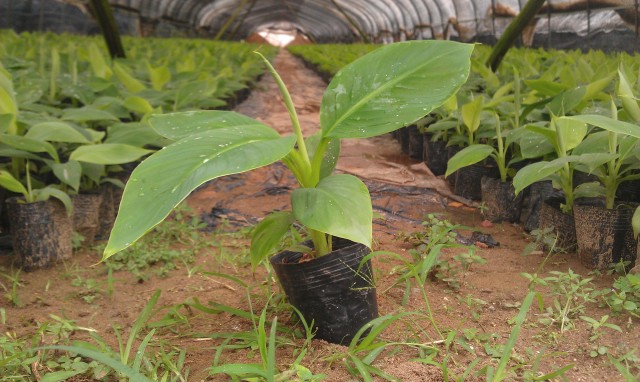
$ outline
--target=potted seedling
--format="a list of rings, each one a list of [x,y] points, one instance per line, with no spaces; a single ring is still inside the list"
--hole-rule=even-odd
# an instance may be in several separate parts
[[[72,254],[72,226],[71,222],[72,202],[67,194],[54,185],[41,185],[36,189],[37,182],[32,181],[31,174],[32,166],[27,159],[25,169],[25,180],[26,186],[18,180],[7,170],[0,170],[0,186],[10,191],[22,195],[9,198],[6,201],[10,223],[10,229],[14,253],[20,260],[22,268],[26,271],[49,267],[57,260],[69,258]]]
[[[416,121],[444,102],[458,90],[468,77],[470,55],[474,46],[447,41],[414,41],[387,45],[353,62],[336,74],[324,93],[320,114],[320,131],[311,137],[304,137],[290,96],[282,80],[266,59],[265,63],[276,80],[291,117],[293,135],[282,136],[270,127],[249,117],[229,111],[186,112],[154,116],[149,119],[151,126],[161,135],[176,142],[150,156],[135,169],[126,185],[116,221],[103,255],[105,259],[132,244],[162,220],[197,187],[212,179],[265,166],[280,160],[290,169],[300,185],[291,195],[292,211],[280,211],[270,214],[255,227],[251,245],[251,255],[254,266],[274,253],[276,245],[296,221],[307,229],[311,240],[307,253],[284,252],[270,259],[292,304],[300,310],[308,322],[314,322],[318,329],[317,336],[335,342],[348,342],[361,326],[378,314],[370,263],[362,261],[372,244],[372,206],[367,188],[362,181],[349,174],[332,174],[339,154],[339,143],[341,138],[367,138],[390,132]],[[353,281],[338,282],[349,274]],[[345,306],[345,300],[356,300],[352,306]],[[310,261],[297,262],[303,257]],[[286,275],[291,270],[295,277]]]
[[[486,110],[493,119],[492,128],[485,129],[484,140],[488,143],[472,143],[457,153],[449,160],[445,176],[448,176],[462,168],[484,162],[488,157],[495,163],[499,177],[483,176],[480,180],[480,189],[483,203],[488,207],[484,214],[487,218],[493,221],[507,220],[511,222],[519,222],[521,204],[523,198],[522,194],[516,196],[511,180],[516,170],[509,166],[519,158],[513,154],[518,152],[517,141],[513,132],[518,130],[519,101],[515,102],[515,116],[512,121],[508,121],[511,128],[506,130],[495,106],[514,99],[519,100],[519,79],[516,73],[516,81],[508,83],[499,88],[487,105],[477,102],[465,105],[467,109],[463,109],[463,118],[466,114],[466,125],[479,126],[481,113]],[[507,94],[514,88],[514,95]]]
[[[616,200],[616,193],[621,183],[640,178],[634,171],[640,169],[640,128],[634,124],[617,120],[618,110],[612,102],[611,107],[612,117],[589,115],[582,115],[564,118],[570,120],[589,124],[604,130],[592,133],[572,152],[580,157],[576,167],[595,175],[602,185],[594,189],[594,196],[604,197],[604,204],[577,203],[574,209],[579,254],[591,267],[606,268],[612,263],[623,261],[634,262],[637,250],[630,226],[633,212],[633,204]],[[620,81],[626,83],[621,72]],[[623,109],[627,110],[623,102]]]
[[[546,109],[550,116],[550,121],[526,125],[517,137],[522,157],[526,159],[539,158],[544,158],[519,170],[513,178],[514,187],[517,195],[534,182],[551,181],[554,188],[559,189],[562,193],[561,198],[551,198],[544,201],[540,213],[540,228],[553,228],[558,237],[556,247],[571,251],[576,246],[575,229],[573,214],[574,199],[581,197],[588,197],[594,194],[594,190],[597,186],[597,182],[587,182],[574,187],[574,179],[575,165],[583,156],[572,155],[572,151],[587,137],[588,129],[586,123],[559,117],[569,112],[580,108],[587,94],[586,89],[578,87],[574,89],[564,91],[550,100],[546,100]],[[588,156],[593,154],[583,154]]]

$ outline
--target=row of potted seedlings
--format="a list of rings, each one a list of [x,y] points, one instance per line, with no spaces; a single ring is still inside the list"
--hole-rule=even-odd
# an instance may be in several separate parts
[[[16,34],[11,31],[0,31],[3,38],[0,49],[0,183],[7,204],[3,213],[4,231],[10,231],[13,251],[22,268],[28,271],[49,266],[55,261],[71,257],[74,231],[84,246],[91,245],[96,238],[107,239],[114,220],[121,193],[131,168],[142,158],[170,142],[151,129],[146,121],[152,115],[175,110],[194,110],[221,107],[234,100],[261,71],[244,62],[257,63],[251,52],[255,48],[241,44],[218,44],[186,40],[172,50],[184,59],[179,62],[169,61],[157,47],[170,47],[170,41],[129,40],[131,59],[110,62],[101,46],[101,41],[91,37],[44,34]],[[192,52],[202,54],[198,61]]]
[[[423,158],[434,174],[446,176],[456,194],[470,199],[481,200],[485,216],[492,221],[523,222],[528,231],[535,228],[553,228],[558,237],[556,247],[576,252],[588,267],[602,269],[621,261],[633,264],[640,245],[634,237],[632,217],[637,229],[640,212],[635,212],[640,200],[640,110],[629,73],[638,70],[623,60],[620,68],[594,77],[591,82],[573,87],[552,87],[545,83],[524,81],[530,93],[525,95],[518,72],[511,66],[512,73],[490,97],[470,89],[431,115],[397,135],[407,154]],[[528,214],[520,217],[525,194]]]

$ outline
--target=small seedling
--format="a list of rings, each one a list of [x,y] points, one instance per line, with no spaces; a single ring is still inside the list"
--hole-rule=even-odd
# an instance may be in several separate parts
[[[22,284],[20,278],[21,269],[14,271],[12,267],[10,273],[0,272],[0,276],[2,276],[9,281],[10,284],[7,287],[4,283],[0,282],[0,286],[5,292],[4,296],[7,301],[16,307],[20,307],[21,303],[19,298],[18,289]]]
[[[586,316],[580,316],[581,319],[589,324],[591,333],[590,341],[596,341],[603,334],[601,330],[602,328],[606,328],[614,330],[622,333],[622,329],[617,325],[607,322],[609,315],[603,315],[600,320],[596,320],[590,317]]]

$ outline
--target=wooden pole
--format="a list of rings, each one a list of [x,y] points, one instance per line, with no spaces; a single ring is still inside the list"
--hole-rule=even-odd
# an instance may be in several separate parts
[[[106,42],[111,58],[125,58],[125,53],[118,28],[110,5],[107,0],[91,0],[90,4],[94,14],[99,24]]]
[[[504,56],[524,29],[535,16],[545,2],[547,0],[529,0],[522,10],[507,27],[502,35],[494,47],[486,64],[495,72],[499,66]]]

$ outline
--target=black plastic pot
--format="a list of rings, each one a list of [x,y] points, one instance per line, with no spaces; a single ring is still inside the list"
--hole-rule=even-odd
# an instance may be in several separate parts
[[[423,137],[423,160],[427,166],[435,176],[445,175],[448,157],[447,152],[446,142],[441,140],[433,142],[430,134],[425,134]]]
[[[616,263],[623,261],[635,262],[637,246],[631,227],[631,219],[634,209],[629,205],[618,205],[613,209],[608,209],[596,202],[589,201],[574,204],[574,213],[578,253],[582,263],[591,268],[603,270]]]
[[[7,198],[6,204],[10,222],[10,229],[14,254],[20,259],[21,266],[26,272],[42,268],[47,268],[60,259],[69,259],[72,255],[72,220],[67,214],[64,205],[56,199],[31,203],[25,203],[22,197]]]
[[[553,228],[553,232],[557,235],[556,249],[561,249],[568,252],[575,251],[577,244],[576,240],[575,223],[573,214],[567,214],[563,212],[560,207],[564,200],[564,198],[557,198],[553,197],[544,201],[540,213],[540,229]]]
[[[72,218],[73,224],[73,230],[82,235],[84,239],[83,242],[84,245],[92,245],[100,228],[100,208],[102,200],[102,195],[98,193],[89,193],[85,194],[72,195],[73,207],[73,214]]]
[[[270,261],[290,303],[300,311],[308,323],[314,322],[314,326],[317,330],[316,338],[339,344],[348,344],[361,327],[378,316],[376,293],[371,262],[367,261],[362,263],[363,258],[371,252],[366,246],[342,239],[334,238],[334,251],[324,256],[300,263],[303,254],[298,252],[284,251],[272,257]]]
[[[123,191],[123,189],[112,184],[106,183],[100,187],[101,201],[99,208],[99,227],[95,237],[97,239],[104,239],[108,238],[116,217]]]
[[[462,149],[460,146],[453,145],[447,147],[447,153],[446,160],[448,164],[449,159]],[[456,177],[457,179],[457,174],[458,170],[449,175],[446,179],[448,183],[452,189],[455,187]],[[446,163],[445,166],[445,174],[446,172],[447,165]]]
[[[523,201],[523,210],[526,210],[526,214],[523,217],[524,228],[526,232],[530,232],[540,227],[540,215],[543,203],[547,199],[554,197],[561,197],[562,193],[559,191],[553,188],[551,181],[543,181],[541,182],[536,182],[532,184],[523,191],[525,198]]]
[[[473,200],[482,200],[481,181],[484,176],[491,177],[496,177],[498,174],[497,168],[481,163],[477,163],[472,165],[461,168],[456,171],[456,176],[454,188],[454,194]]]
[[[616,200],[628,201],[631,202],[640,203],[640,180],[634,180],[630,181],[626,181],[619,184],[616,196]]]
[[[485,176],[481,179],[481,190],[482,200],[485,205],[486,209],[483,214],[485,218],[493,222],[500,222],[505,220],[512,223],[519,222],[523,197],[522,191],[516,196],[512,182],[508,181],[503,183],[499,178],[493,178]]]
[[[409,154],[409,131],[407,127],[403,127],[403,128],[397,130],[398,137],[398,141],[400,142],[402,152],[407,155]]]
[[[411,158],[418,159],[422,159],[423,153],[423,134],[421,133],[416,125],[411,125],[407,127],[409,137],[408,154]]]

